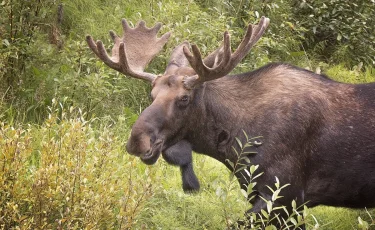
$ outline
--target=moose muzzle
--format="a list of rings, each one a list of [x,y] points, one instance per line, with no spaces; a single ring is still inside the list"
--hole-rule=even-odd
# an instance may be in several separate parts
[[[134,125],[133,124],[131,135],[127,143],[126,148],[127,152],[133,155],[140,157],[143,162],[147,164],[154,164],[159,157],[163,147],[164,143],[164,139],[158,136],[159,127],[162,119],[157,119],[158,115],[155,110],[154,106],[150,106],[142,113]]]

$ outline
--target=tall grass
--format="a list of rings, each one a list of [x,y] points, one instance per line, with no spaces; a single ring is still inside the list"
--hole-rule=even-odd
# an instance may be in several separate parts
[[[31,125],[24,127],[14,127],[1,123],[0,132],[0,223],[1,229],[80,229],[84,228],[103,229],[130,229],[137,221],[137,216],[143,208],[146,200],[154,194],[154,169],[139,164],[138,160],[124,153],[122,137],[114,134],[107,126],[96,130],[91,127],[94,120],[85,120],[85,114],[79,110],[72,108],[65,110],[63,104],[54,101],[48,118],[41,126]]]

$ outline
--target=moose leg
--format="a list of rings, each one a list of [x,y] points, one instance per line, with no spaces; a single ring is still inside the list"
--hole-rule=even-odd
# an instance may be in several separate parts
[[[193,169],[192,158],[192,148],[189,142],[183,140],[170,147],[162,153],[163,158],[170,164],[180,166],[181,173],[182,179],[182,187],[185,192],[191,192],[198,191],[200,187],[199,181],[195,174]]]
[[[183,190],[186,192],[192,192],[197,191],[201,188],[200,187],[199,181],[195,174],[193,170],[193,165],[194,164],[190,163],[182,166],[180,166],[182,178],[183,186]]]

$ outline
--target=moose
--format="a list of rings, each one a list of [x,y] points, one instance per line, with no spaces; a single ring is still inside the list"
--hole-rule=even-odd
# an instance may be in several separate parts
[[[292,199],[299,205],[305,204],[309,207],[320,205],[336,206],[354,208],[375,207],[375,83],[359,84],[351,84],[341,83],[330,79],[326,76],[284,63],[271,63],[254,71],[233,75],[229,73],[238,65],[264,33],[270,22],[268,18],[262,17],[256,25],[250,24],[242,40],[236,50],[232,52],[229,32],[224,32],[222,45],[204,58],[197,45],[184,42],[173,49],[166,71],[160,75],[144,72],[146,66],[161,50],[170,37],[170,31],[158,38],[158,34],[162,24],[158,23],[149,29],[142,20],[133,28],[123,18],[122,23],[124,34],[120,37],[110,30],[114,44],[111,57],[107,53],[102,41],[95,42],[90,35],[86,39],[90,48],[106,65],[125,75],[147,81],[152,84],[152,103],[141,114],[133,126],[126,148],[129,153],[140,157],[145,164],[154,164],[162,153],[164,158],[170,163],[180,165],[184,183],[183,187],[187,190],[199,189],[199,184],[192,167],[191,157],[192,151],[210,156],[221,162],[232,170],[230,163],[239,159],[233,148],[239,150],[236,138],[244,142],[243,130],[250,137],[261,136],[261,144],[251,146],[250,150],[258,153],[247,156],[251,163],[257,165],[264,174],[259,178],[252,194],[255,198],[250,201],[253,205],[250,211],[257,213],[266,208],[266,203],[262,198],[270,200],[273,194],[266,186],[273,184],[276,176],[281,182],[291,184],[283,190],[283,197],[275,201],[274,205],[283,206],[290,210]],[[250,179],[247,173],[235,173],[242,188],[246,189]]]

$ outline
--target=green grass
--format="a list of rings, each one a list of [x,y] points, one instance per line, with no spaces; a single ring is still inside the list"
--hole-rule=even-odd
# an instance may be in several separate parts
[[[246,202],[240,194],[237,182],[233,184],[233,189],[231,190],[227,200],[228,203],[224,203],[216,194],[217,189],[224,186],[222,180],[229,182],[229,171],[220,163],[212,159],[205,156],[196,154],[194,159],[195,171],[200,180],[201,186],[201,190],[197,193],[189,194],[185,194],[182,189],[180,172],[178,167],[167,165],[164,160],[160,159],[155,166],[161,178],[159,186],[160,190],[146,203],[146,211],[142,211],[140,217],[142,225],[147,226],[147,228],[168,229],[221,229],[226,226],[224,208],[228,210],[230,219],[227,221],[234,222],[245,211],[244,207],[248,206]]]
[[[358,229],[358,222],[357,218],[360,217],[365,220],[371,222],[371,220],[365,210],[356,210],[345,208],[339,208],[323,206],[319,206],[311,209],[312,214],[314,215],[320,224],[322,229]],[[374,217],[375,212],[370,210],[370,212]]]
[[[355,66],[350,70],[349,70],[342,65],[336,65],[328,67],[326,71],[324,71],[329,77],[333,79],[341,82],[352,83],[360,83],[375,82],[375,68],[369,66],[364,68],[361,65]]]

